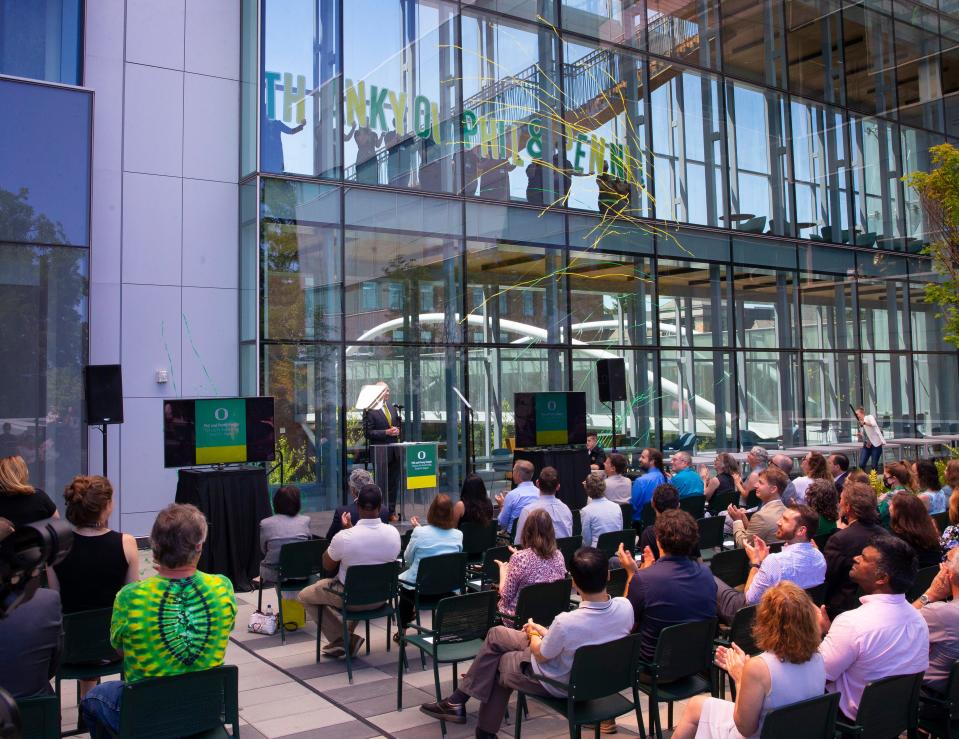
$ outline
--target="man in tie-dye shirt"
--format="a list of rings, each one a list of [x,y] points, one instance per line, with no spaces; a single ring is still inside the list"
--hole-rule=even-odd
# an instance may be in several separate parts
[[[159,513],[152,530],[151,540],[157,576],[127,585],[116,595],[111,626],[111,643],[123,656],[124,677],[127,682],[209,669],[221,665],[237,611],[232,585],[226,577],[199,572],[196,568],[207,532],[207,523],[202,513],[194,506],[173,504]],[[81,714],[94,737],[102,735],[102,724],[118,731],[122,682],[112,681],[94,687],[81,702]]]

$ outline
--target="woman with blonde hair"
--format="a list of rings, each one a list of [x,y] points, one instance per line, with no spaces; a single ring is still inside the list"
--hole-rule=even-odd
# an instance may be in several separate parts
[[[751,659],[734,643],[731,648],[718,647],[716,654],[716,664],[728,672],[737,689],[735,702],[697,695],[690,701],[678,726],[673,734],[674,739],[740,739],[759,736],[766,715],[773,709],[823,695],[826,679],[824,662],[818,650],[821,640],[817,609],[806,593],[791,581],[782,581],[765,592],[758,606],[753,631],[756,644],[763,651]]]
[[[55,504],[44,491],[29,484],[29,469],[21,456],[15,455],[0,458],[0,517],[8,519],[15,528],[51,517],[59,517]]]

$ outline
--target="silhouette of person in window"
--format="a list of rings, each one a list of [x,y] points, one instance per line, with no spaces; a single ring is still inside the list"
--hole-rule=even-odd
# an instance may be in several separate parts
[[[350,131],[344,138],[344,142],[354,140],[357,146],[356,165],[356,182],[368,184],[378,184],[378,165],[376,155],[376,150],[383,138],[367,126],[357,127],[355,122]]]
[[[264,113],[262,117],[261,146],[261,159],[264,170],[272,172],[278,172],[282,173],[286,171],[283,152],[282,139],[282,134],[293,135],[302,131],[306,124],[306,119],[302,120],[296,127],[290,127],[281,120],[268,118]]]

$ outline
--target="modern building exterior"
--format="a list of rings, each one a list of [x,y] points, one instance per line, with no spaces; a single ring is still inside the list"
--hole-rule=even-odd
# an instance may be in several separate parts
[[[866,404],[893,437],[959,429],[959,362],[922,290],[935,277],[920,251],[930,239],[915,196],[900,178],[929,165],[928,146],[959,138],[959,19],[956,8],[893,0],[846,4],[827,0],[644,0],[431,0],[107,0],[85,3],[48,0],[43,21],[78,6],[80,20],[57,27],[83,57],[69,79],[7,66],[24,54],[7,44],[22,16],[0,15],[0,73],[3,86],[93,99],[89,218],[84,235],[67,215],[49,211],[69,237],[45,241],[3,234],[3,253],[34,253],[29,280],[56,266],[79,277],[34,291],[84,338],[56,355],[68,383],[85,363],[123,363],[126,423],[111,429],[111,476],[120,487],[119,526],[140,535],[174,494],[176,472],[162,469],[162,398],[273,394],[287,477],[302,484],[309,508],[328,509],[342,498],[344,476],[364,453],[356,397],[362,385],[384,379],[403,408],[405,438],[439,441],[442,487],[456,490],[465,472],[466,416],[457,389],[474,407],[474,443],[479,461],[487,465],[512,435],[512,395],[519,390],[585,390],[590,428],[609,433],[611,412],[597,400],[596,359],[624,357],[630,399],[617,407],[617,430],[628,445],[657,446],[695,438],[696,450],[849,441],[853,431],[848,404]],[[46,395],[0,389],[0,414],[39,448],[62,426],[73,428],[71,454],[31,467],[54,490],[87,457],[98,473],[99,434],[84,435],[54,396],[47,359]],[[0,188],[17,193],[25,175],[0,157]],[[42,151],[25,170],[64,171]],[[46,318],[28,336],[65,340]],[[33,118],[4,104],[24,137]],[[5,297],[27,274],[0,287],[3,313],[15,312]],[[40,265],[60,254],[75,254],[69,265]]]

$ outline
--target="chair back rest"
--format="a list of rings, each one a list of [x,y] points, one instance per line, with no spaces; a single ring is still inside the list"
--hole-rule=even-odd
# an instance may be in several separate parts
[[[730,550],[717,552],[710,560],[709,565],[713,575],[724,581],[728,585],[734,588],[739,585],[745,583],[748,575],[748,557],[744,549],[734,549]]]
[[[747,655],[755,655],[761,651],[756,646],[753,634],[753,627],[755,623],[757,604],[740,608],[734,615],[730,628],[729,636],[730,640],[738,645]]]
[[[660,632],[657,643],[654,660],[658,667],[658,681],[662,683],[675,681],[703,672],[711,675],[712,646],[717,624],[716,618],[711,620],[690,622],[667,627]]]
[[[572,528],[571,535],[576,536],[582,534],[581,509],[571,509],[572,521]]]
[[[456,552],[426,557],[419,561],[416,583],[416,588],[420,595],[437,595],[465,589],[467,556],[464,552]]]
[[[112,615],[112,607],[72,613],[63,615],[63,653],[60,661],[62,665],[107,661],[111,662],[119,660],[120,656],[110,643],[110,630]]]
[[[949,719],[951,723],[959,719],[959,660],[953,664],[948,680],[945,693],[946,698],[949,702]]]
[[[44,695],[36,697],[16,699],[16,704],[20,719],[20,731],[19,736],[30,739],[60,739],[61,734],[59,698],[55,695]]]
[[[279,566],[280,580],[305,579],[323,572],[323,555],[327,550],[329,543],[324,537],[305,541],[301,541],[284,544],[280,547]]]
[[[764,718],[760,739],[806,739],[810,737],[833,737],[840,695],[837,691],[781,707],[769,712]]]
[[[935,514],[933,514],[932,517],[940,533],[941,534],[950,523],[948,510]]]
[[[624,568],[620,567],[621,568],[611,569],[609,573],[609,579],[607,583],[607,593],[612,597],[620,597],[625,595],[628,573]]]
[[[479,557],[490,547],[495,546],[498,527],[498,523],[494,520],[485,525],[475,522],[462,522],[459,527],[463,534],[463,550],[469,557]]]
[[[892,676],[868,683],[864,689],[858,710],[856,723],[863,728],[863,737],[882,736],[896,737],[916,726],[917,720],[919,691],[922,683],[923,672],[909,675]]]
[[[699,531],[699,546],[700,550],[715,548],[722,546],[724,537],[724,528],[725,518],[720,516],[708,517],[710,518],[701,517],[697,519],[697,523]]]
[[[119,736],[141,739],[163,739],[192,735],[220,728],[226,723],[232,724],[235,732],[238,727],[238,668],[234,665],[225,665],[211,669],[165,677],[151,678],[132,683],[125,683],[123,687],[119,729]]]
[[[578,549],[582,547],[582,536],[572,536],[570,537],[564,537],[556,539],[557,548],[562,552],[567,569],[571,561],[573,555]]]
[[[706,504],[706,499],[704,495],[698,495],[694,496],[680,497],[679,504],[680,509],[689,513],[696,519],[703,518]]]
[[[519,626],[523,625],[531,618],[535,623],[547,627],[551,625],[556,616],[569,610],[572,581],[569,577],[558,581],[527,585],[520,590],[517,601],[515,624]]]
[[[349,567],[346,571],[343,599],[344,607],[378,604],[393,600],[397,596],[398,584],[399,564],[396,560],[382,564],[356,565]]]
[[[730,504],[738,504],[739,498],[739,494],[737,490],[725,491],[727,492],[716,493],[709,499],[707,506],[709,511],[715,513],[719,513],[726,510]]]
[[[810,598],[817,607],[825,604],[826,590],[826,584],[824,582],[819,585],[805,589],[805,591]]]
[[[499,567],[496,563],[496,560],[505,562],[510,560],[512,553],[507,545],[502,546],[494,546],[489,548],[484,552],[482,568],[482,577],[485,583],[498,583],[500,578],[499,571]]]
[[[636,662],[639,652],[639,634],[631,634],[609,642],[579,647],[574,654],[569,681],[569,696],[577,701],[602,698],[632,687],[636,677]]]
[[[499,594],[494,591],[482,591],[445,598],[439,601],[433,624],[436,640],[440,643],[452,643],[475,640],[483,640],[493,624]]]
[[[631,503],[620,503],[619,505],[621,509],[623,521],[623,528],[625,529],[631,527],[633,523],[633,508]]]
[[[626,551],[631,552],[635,549],[636,543],[636,533],[632,528],[619,531],[613,531],[600,534],[597,541],[597,548],[604,552],[609,558],[615,556],[621,543]]]
[[[906,597],[909,602],[913,602],[926,592],[932,583],[939,571],[939,565],[933,565],[918,570],[918,572],[911,588],[907,590]]]
[[[656,516],[655,512],[650,503],[646,503],[641,510],[640,519],[641,527],[644,528],[654,525]]]

